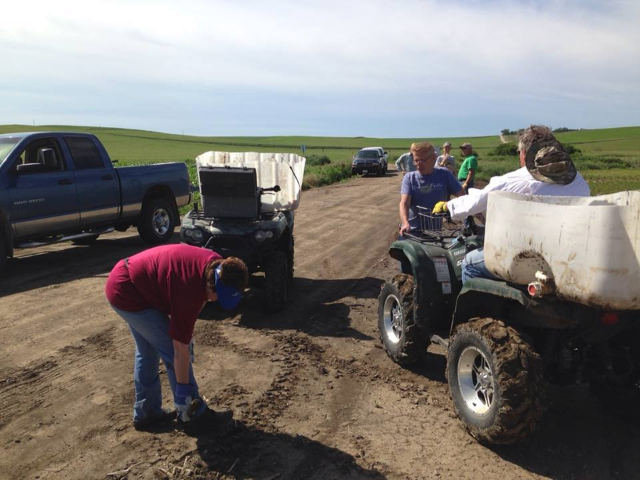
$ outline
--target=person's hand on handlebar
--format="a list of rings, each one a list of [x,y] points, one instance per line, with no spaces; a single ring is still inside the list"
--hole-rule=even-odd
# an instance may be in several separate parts
[[[410,232],[410,230],[411,228],[409,223],[407,222],[401,224],[399,232],[399,235],[403,235],[406,233]]]

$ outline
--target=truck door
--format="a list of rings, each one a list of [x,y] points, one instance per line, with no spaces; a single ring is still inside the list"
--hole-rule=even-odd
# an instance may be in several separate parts
[[[46,234],[53,234],[78,225],[79,219],[77,196],[73,173],[68,169],[57,139],[52,137],[35,139],[28,144],[12,162],[6,176],[10,217],[15,237],[23,240]]]
[[[103,156],[95,144],[92,138],[81,136],[63,135],[64,140],[70,152],[75,168],[75,178],[77,187],[81,226],[87,225],[108,224],[116,221],[119,215],[120,201],[120,189],[117,175],[108,159]]]

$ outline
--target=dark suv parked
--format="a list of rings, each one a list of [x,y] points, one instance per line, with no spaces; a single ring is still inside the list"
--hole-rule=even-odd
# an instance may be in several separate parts
[[[370,149],[362,149],[353,157],[352,166],[352,175],[359,174],[364,175],[374,173],[381,176],[387,173],[387,161],[384,155],[384,151],[376,148],[372,148]]]

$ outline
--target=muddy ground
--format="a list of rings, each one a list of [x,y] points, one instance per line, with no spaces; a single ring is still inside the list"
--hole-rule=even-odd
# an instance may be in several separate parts
[[[229,318],[214,304],[206,307],[196,327],[196,372],[202,391],[215,407],[233,407],[237,421],[230,432],[193,438],[169,428],[155,434],[136,432],[131,426],[133,342],[123,321],[110,310],[102,293],[106,277],[117,260],[145,249],[135,231],[106,235],[90,248],[68,244],[20,251],[0,286],[0,477],[16,479],[161,478],[350,479],[493,478],[615,479],[640,478],[640,438],[637,427],[604,412],[583,386],[551,390],[551,405],[537,433],[517,446],[486,448],[468,436],[454,415],[444,379],[445,356],[435,347],[426,363],[409,371],[392,363],[380,347],[377,329],[377,296],[385,279],[396,273],[396,264],[388,258],[387,249],[398,223],[399,176],[393,172],[382,178],[361,178],[348,183],[304,192],[296,221],[296,272],[290,303],[283,313],[268,315],[262,311],[262,290],[253,287],[235,316]],[[166,404],[171,398],[163,375]]]

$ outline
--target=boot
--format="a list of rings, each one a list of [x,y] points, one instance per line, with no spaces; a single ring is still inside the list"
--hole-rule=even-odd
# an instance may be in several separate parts
[[[194,435],[213,432],[222,430],[230,422],[233,417],[233,412],[230,410],[225,410],[217,412],[207,407],[203,414],[200,415],[185,422],[178,418],[178,425],[189,435]]]
[[[135,430],[140,431],[151,431],[169,423],[173,421],[176,417],[177,412],[173,410],[162,409],[162,411],[152,415],[147,416],[141,420],[135,420],[133,423]]]

